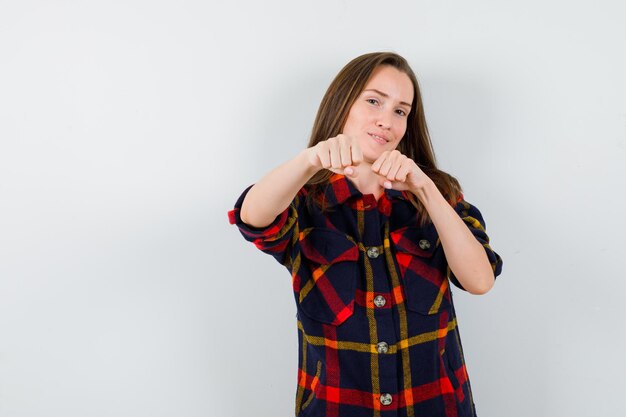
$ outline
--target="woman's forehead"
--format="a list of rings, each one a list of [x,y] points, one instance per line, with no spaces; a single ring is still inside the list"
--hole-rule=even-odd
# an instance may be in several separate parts
[[[412,81],[407,74],[389,65],[384,65],[375,69],[365,86],[363,91],[374,91],[395,101],[410,105],[413,101],[414,89]]]

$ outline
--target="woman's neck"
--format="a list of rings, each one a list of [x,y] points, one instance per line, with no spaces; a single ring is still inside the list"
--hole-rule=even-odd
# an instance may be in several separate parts
[[[362,194],[373,194],[377,201],[384,192],[384,188],[379,184],[380,176],[372,171],[371,168],[372,164],[364,162],[355,167],[358,173],[357,178],[348,178]]]

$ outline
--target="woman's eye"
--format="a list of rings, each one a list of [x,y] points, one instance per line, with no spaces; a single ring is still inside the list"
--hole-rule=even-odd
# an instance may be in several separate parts
[[[371,104],[377,104],[378,102],[378,100],[371,98],[365,100],[367,101],[367,102]]]
[[[399,109],[397,110],[397,114],[399,114],[401,116],[405,116],[406,114],[403,110]]]

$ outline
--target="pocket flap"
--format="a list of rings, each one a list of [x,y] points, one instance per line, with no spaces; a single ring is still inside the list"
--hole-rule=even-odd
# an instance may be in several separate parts
[[[432,257],[437,245],[438,236],[433,233],[429,233],[427,229],[413,226],[408,226],[390,232],[390,236],[397,251],[403,252],[422,257]]]
[[[356,261],[359,257],[359,252],[357,244],[346,235],[332,229],[326,228],[308,228],[301,231],[299,236],[301,249],[304,256],[310,260],[320,264],[331,264],[343,261]]]

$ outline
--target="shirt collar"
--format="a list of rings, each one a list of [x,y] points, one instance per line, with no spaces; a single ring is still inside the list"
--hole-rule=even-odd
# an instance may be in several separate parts
[[[328,207],[330,207],[341,204],[353,197],[357,197],[363,195],[356,187],[353,182],[349,180],[346,176],[337,173],[333,173],[328,180],[328,184],[323,189],[320,196]],[[395,198],[409,200],[404,191],[389,189],[384,189],[384,194],[389,201]]]

